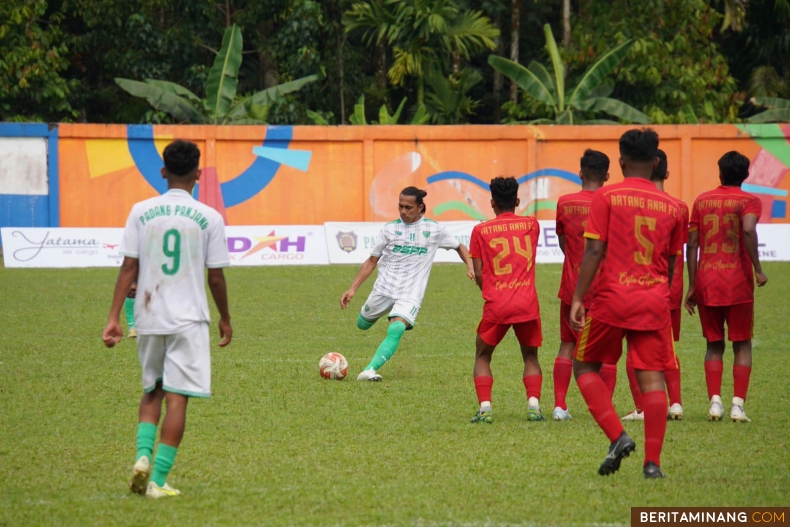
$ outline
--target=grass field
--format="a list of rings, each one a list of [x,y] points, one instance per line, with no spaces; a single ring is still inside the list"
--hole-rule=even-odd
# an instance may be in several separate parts
[[[788,396],[790,263],[764,265],[770,281],[757,295],[754,350],[755,366],[746,408],[752,424],[708,423],[703,367],[704,344],[697,319],[684,316],[682,338],[677,348],[682,365],[685,421],[669,423],[662,461],[667,479],[646,481],[641,474],[643,423],[626,424],[638,447],[616,475],[604,479],[596,472],[609,443],[591,418],[573,381],[568,399],[573,421],[527,423],[521,361],[514,337],[508,336],[494,356],[494,425],[469,424],[477,405],[471,378],[474,332],[482,307],[479,291],[465,278],[461,265],[436,265],[415,331],[407,333],[395,358],[382,369],[383,383],[358,383],[354,379],[385,334],[382,323],[364,334],[355,328],[356,314],[372,284],[372,279],[358,293],[351,310],[340,311],[337,301],[357,271],[348,266],[227,269],[235,334],[230,348],[213,348],[213,398],[191,402],[186,435],[169,481],[184,493],[177,499],[153,501],[129,494],[126,485],[134,458],[140,376],[134,341],[125,340],[109,351],[100,341],[117,269],[25,270],[0,269],[0,418],[0,526],[65,525],[385,525],[456,526],[629,524],[631,506],[790,506],[790,400]],[[543,411],[550,416],[553,405],[551,371],[558,344],[558,265],[539,265],[537,281],[543,316]],[[341,351],[350,361],[349,379],[340,383],[318,377],[318,359],[328,351]],[[614,401],[621,415],[632,407],[622,362]],[[723,395],[727,411],[732,393],[731,352],[726,355]]]

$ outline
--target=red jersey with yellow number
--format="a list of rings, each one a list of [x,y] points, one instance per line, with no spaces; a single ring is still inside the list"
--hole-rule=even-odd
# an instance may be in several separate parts
[[[577,282],[585,245],[583,236],[593,196],[595,191],[582,190],[576,193],[561,196],[558,201],[556,215],[556,235],[565,237],[564,252],[564,260],[560,288],[557,297],[570,306]],[[584,306],[589,308],[592,298],[593,287],[590,288],[584,298]]]
[[[721,186],[714,190],[703,193],[693,203],[689,231],[699,231],[699,256],[695,286],[695,296],[698,303],[711,306],[725,306],[753,302],[754,296],[754,284],[752,263],[743,242],[742,221],[746,215],[753,214],[759,219],[763,206],[758,198],[735,187]]]
[[[672,282],[670,288],[670,310],[681,309],[683,303],[684,295],[684,259],[682,249],[676,258]],[[688,239],[689,207],[682,199],[673,198],[681,212],[681,220],[684,226],[683,233],[683,244],[687,243]]]
[[[590,316],[616,327],[645,331],[662,329],[671,325],[669,297],[669,258],[682,250],[683,233],[686,228],[675,200],[664,192],[657,190],[652,181],[628,176],[623,182],[602,188],[595,193],[584,236],[590,239],[597,239],[606,243],[606,261],[596,284]]]
[[[536,252],[540,229],[538,221],[533,217],[524,217],[511,213],[503,213],[492,220],[476,225],[472,232],[469,251],[470,257],[482,260],[482,293],[484,300],[483,319],[497,324],[513,324],[538,319],[540,315],[535,283],[534,259]]]

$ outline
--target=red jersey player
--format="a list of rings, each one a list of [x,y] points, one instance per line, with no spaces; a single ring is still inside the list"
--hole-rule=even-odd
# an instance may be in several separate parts
[[[622,459],[635,450],[635,443],[625,432],[598,371],[603,363],[616,364],[622,352],[622,338],[628,341],[627,361],[633,364],[643,396],[645,419],[645,458],[642,471],[647,478],[664,477],[660,467],[660,455],[666,428],[667,402],[664,387],[664,371],[675,365],[669,305],[669,291],[676,255],[682,247],[684,225],[674,199],[656,189],[650,179],[657,162],[658,136],[652,129],[629,130],[619,138],[620,164],[625,180],[621,183],[602,188],[594,195],[584,236],[587,242],[570,315],[573,326],[583,331],[574,351],[574,373],[580,390],[594,418],[611,442],[609,452],[598,471],[603,476],[618,471]],[[594,278],[605,250],[606,262],[596,282],[591,309],[586,317],[583,299]]]
[[[710,400],[708,420],[719,421],[724,417],[721,396],[724,344],[724,326],[725,320],[735,356],[733,368],[734,392],[730,416],[733,421],[749,422],[742,408],[747,394],[752,363],[751,344],[753,323],[754,281],[761,287],[768,281],[759,261],[756,225],[761,214],[761,203],[758,198],[741,190],[741,185],[748,176],[750,160],[737,152],[732,151],[723,155],[718,162],[721,185],[717,189],[703,193],[695,201],[692,207],[688,247],[689,290],[686,297],[686,307],[691,314],[698,305],[703,334],[707,341],[705,364],[706,383]],[[703,247],[698,256],[700,242]]]
[[[681,252],[675,260],[673,279],[670,290],[670,312],[672,323],[673,338],[675,342],[680,341],[681,309],[683,302],[683,268],[684,260]],[[666,370],[664,374],[670,405],[667,416],[668,420],[681,420],[683,416],[683,410],[681,400],[680,367],[678,359],[677,364],[678,368]],[[643,420],[644,416],[642,409],[642,397],[633,367],[627,367],[627,373],[631,390],[635,405],[635,410],[624,416],[622,420],[626,421]],[[663,150],[657,149],[658,165],[654,170],[651,179],[658,190],[664,191],[664,182],[670,174],[667,168],[667,157]],[[674,198],[677,206],[681,213],[681,221],[687,226],[689,217],[689,209],[683,200]],[[686,243],[688,236],[688,231],[686,227],[683,242]]]
[[[558,421],[569,420],[571,416],[567,408],[566,397],[572,374],[572,354],[579,334],[571,327],[569,317],[572,298],[577,281],[584,248],[583,234],[593,194],[608,180],[610,160],[603,152],[587,149],[580,160],[580,176],[582,183],[582,191],[561,196],[558,201],[556,215],[556,231],[561,249],[565,255],[558,298],[560,299],[560,333],[561,343],[554,365],[553,375],[555,403],[553,419]],[[600,372],[605,381],[610,380],[612,392],[616,375],[616,366],[606,365]],[[585,307],[589,307],[592,294],[589,291],[584,300]]]
[[[536,252],[540,227],[536,218],[516,216],[515,209],[519,202],[517,181],[513,178],[496,177],[490,183],[492,199],[491,204],[497,218],[475,226],[471,234],[470,250],[476,281],[482,292],[484,300],[483,316],[477,330],[474,381],[480,407],[471,422],[492,422],[491,391],[493,383],[493,376],[490,366],[493,352],[512,325],[520,345],[524,366],[523,382],[526,388],[528,403],[527,421],[540,421],[544,419],[539,407],[542,373],[536,350],[543,343],[538,300],[535,285],[534,256]]]

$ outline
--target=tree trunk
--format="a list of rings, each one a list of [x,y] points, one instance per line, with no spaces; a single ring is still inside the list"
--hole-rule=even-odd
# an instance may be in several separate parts
[[[340,115],[340,124],[345,124],[345,112],[344,89],[344,61],[343,56],[344,46],[347,40],[346,35],[341,26],[340,31],[338,36],[340,41],[338,47],[337,57],[339,78]]]
[[[420,72],[418,79],[418,96],[417,94],[418,99],[417,101],[418,107],[424,105],[424,72]]]
[[[225,3],[226,26],[228,29],[231,25],[231,11],[230,0],[226,0]]]
[[[563,0],[563,46],[566,50],[570,46],[571,40],[570,10],[571,8],[570,4],[570,0]]]
[[[377,53],[377,70],[376,74],[378,87],[382,94],[386,93],[388,85],[387,73],[386,50],[385,43],[382,41],[377,43],[376,49]]]
[[[512,0],[511,27],[511,36],[510,59],[515,62],[519,62],[519,44],[520,22],[520,0]],[[515,104],[518,100],[518,87],[515,81],[511,80],[510,87],[510,100]]]
[[[503,86],[503,81],[504,77],[498,70],[494,69],[493,86],[493,102],[494,106],[493,113],[493,121],[496,125],[501,121],[501,94]],[[501,34],[501,29],[502,23],[501,16],[497,16],[493,23],[498,30],[500,30],[500,37],[497,38],[497,45],[496,54],[499,56],[504,56],[504,43]]]

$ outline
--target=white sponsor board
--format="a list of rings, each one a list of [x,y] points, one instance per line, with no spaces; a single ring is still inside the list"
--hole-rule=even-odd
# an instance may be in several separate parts
[[[352,223],[336,222],[325,222],[327,246],[330,263],[348,263],[359,264],[369,257],[370,252],[375,244],[375,239],[384,224],[361,222]],[[555,230],[555,224],[553,220],[539,221],[541,229],[536,259],[536,263],[561,263],[564,259]],[[479,222],[473,221],[448,221],[440,223],[454,235],[460,242],[469,247],[472,229]],[[436,254],[434,262],[461,262],[455,250],[446,250],[440,249]]]
[[[225,228],[228,243],[231,265],[248,266],[328,264],[329,260],[327,253],[324,227],[320,225],[292,225],[286,226],[279,225],[275,226],[230,226]]]
[[[2,235],[4,263],[6,267],[48,268],[59,267],[65,268],[86,267],[106,267],[119,266],[123,259],[119,252],[123,229],[117,228],[25,228],[3,227]]]
[[[761,261],[790,261],[790,224],[757,224],[758,242],[758,252]]]

